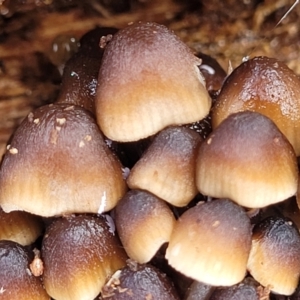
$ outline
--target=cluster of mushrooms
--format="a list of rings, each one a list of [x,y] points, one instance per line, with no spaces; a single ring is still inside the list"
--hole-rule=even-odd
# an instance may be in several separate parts
[[[280,203],[296,201],[298,186],[298,168],[297,157],[300,153],[300,80],[287,66],[273,58],[257,57],[244,62],[229,75],[205,55],[196,55],[171,31],[162,25],[149,22],[136,22],[120,30],[113,28],[97,28],[83,36],[79,50],[66,64],[59,96],[55,103],[38,108],[27,116],[11,138],[1,164],[0,177],[0,299],[33,299],[82,300],[105,299],[200,299],[267,299],[269,294],[295,297],[300,275],[300,237],[296,221],[280,212],[275,215],[269,212]],[[299,216],[297,207],[291,215]]]

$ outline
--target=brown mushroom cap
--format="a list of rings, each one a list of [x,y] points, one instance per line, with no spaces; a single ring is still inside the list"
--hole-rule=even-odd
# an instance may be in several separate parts
[[[124,194],[126,190],[126,185],[122,175],[121,164],[107,147],[96,123],[89,113],[82,108],[63,104],[42,106],[29,114],[16,131],[4,157],[0,171],[0,203],[4,211],[21,210],[43,216],[49,216],[80,212],[100,213],[112,209]]]
[[[219,63],[212,57],[208,55],[201,52],[199,52],[196,54],[202,61],[202,62],[200,66],[199,65],[200,70],[204,77],[205,78],[207,90],[212,94],[220,90],[225,79],[227,75],[226,73]]]
[[[152,143],[140,159],[131,170],[127,180],[128,186],[132,189],[139,189],[146,190],[154,194],[158,197],[170,203],[175,206],[185,206],[193,199],[198,192],[195,182],[195,168],[197,152],[199,146],[202,140],[198,134],[189,128],[181,127],[170,127],[161,131],[154,139]]]
[[[0,207],[0,240],[9,240],[14,241],[23,246],[32,244],[37,238],[41,235],[44,228],[42,220],[38,217],[22,211],[13,211],[9,213],[5,213]]]
[[[250,220],[246,213],[241,207],[226,199],[222,199],[199,204],[188,210],[180,217],[175,225],[166,253],[166,257],[170,265],[178,271],[191,278],[212,285],[226,286],[235,284],[243,280],[246,273],[246,267],[251,245],[251,229]]]
[[[149,22],[136,22],[117,32],[105,49],[99,73],[96,100],[96,109],[97,121],[104,134],[112,140],[126,142],[138,140],[152,135],[169,125],[184,124],[194,122],[203,118],[208,114],[211,104],[211,100],[205,88],[204,80],[198,67],[201,62],[191,51],[172,31],[168,30],[165,26]]]
[[[145,191],[131,190],[119,202],[115,209],[115,220],[117,231],[125,250],[129,257],[140,263],[145,263],[150,261],[163,244],[169,242],[170,237],[175,223],[175,218],[170,208],[164,201]]]
[[[117,270],[125,266],[127,257],[117,238],[104,217],[85,216],[81,215],[65,218],[60,218],[55,221],[47,228],[42,245],[42,258],[44,262],[44,268],[43,279],[45,287],[49,295],[57,300],[83,300],[94,299],[100,292],[107,279]]]
[[[299,99],[300,89],[300,81],[298,76],[282,62],[274,58],[262,57],[255,57],[242,64],[232,72],[225,82],[214,106],[212,113],[212,120],[213,128],[215,128],[226,118],[231,114],[240,111],[250,110],[258,112],[267,116],[274,121],[274,122],[294,147],[297,156],[300,154],[300,141],[299,137],[300,131],[300,103]]]
[[[277,217],[270,217],[265,219],[254,227],[252,241],[252,245],[248,262],[248,269],[252,276],[261,284],[276,293],[284,295],[291,295],[295,290],[298,284],[300,275],[300,238],[299,231],[290,219]]]
[[[256,208],[262,207],[282,201],[294,195],[297,191],[298,171],[296,156],[292,146],[272,121],[264,115],[254,112],[246,111],[230,115],[227,119],[224,120],[200,146],[197,160],[196,175],[196,184],[200,192],[206,195],[218,198],[226,197],[245,207]]]
[[[210,297],[215,289],[215,287],[195,280],[191,284],[186,291],[184,298],[184,300],[206,300],[210,299]]]
[[[0,299],[15,300],[50,300],[50,296],[46,292],[40,279],[40,278],[33,276],[30,270],[30,264],[34,256],[24,247],[12,241],[4,241],[4,240],[0,242]]]
[[[264,289],[251,277],[246,277],[241,283],[228,287],[220,287],[216,288],[209,299],[210,300],[256,300],[269,299],[267,298],[263,298],[260,292]]]
[[[156,268],[149,264],[139,264],[128,259],[128,265],[119,271],[115,275],[102,290],[101,297],[100,299],[123,300],[131,300],[141,299],[150,300],[154,299],[165,300],[179,300],[178,294],[169,278],[166,275]]]
[[[63,71],[62,82],[59,95],[58,96],[57,103],[67,103],[71,105],[77,105],[85,108],[93,113],[95,113],[94,101],[100,65],[104,49],[99,47],[99,42],[101,38],[115,33],[118,29],[105,27],[101,28],[97,27],[83,36],[80,41],[80,48],[67,62]]]

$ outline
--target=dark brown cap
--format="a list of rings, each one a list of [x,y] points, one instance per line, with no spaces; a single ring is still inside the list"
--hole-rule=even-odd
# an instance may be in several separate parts
[[[85,108],[93,113],[95,113],[94,99],[96,94],[96,90],[100,65],[104,49],[99,46],[100,39],[106,39],[116,33],[118,29],[103,27],[97,27],[84,35],[80,41],[80,48],[67,62],[64,68],[60,90],[56,103],[67,103],[70,105],[77,105]]]
[[[300,238],[299,231],[290,219],[278,217],[268,217],[255,226],[253,230],[252,243],[248,264],[248,269],[250,273],[259,283],[268,288],[275,293],[285,295],[291,295],[295,290],[299,282],[300,274]]]
[[[33,253],[28,251],[29,250],[15,242],[3,240],[4,241],[0,241],[0,298],[4,300],[25,300],[29,299],[34,300],[50,300],[50,296],[46,292],[40,278],[33,275],[30,269],[30,264],[33,258]]]
[[[100,292],[107,279],[116,271],[125,266],[127,257],[113,230],[109,225],[106,218],[103,216],[97,217],[89,215],[79,215],[66,218],[60,218],[54,221],[47,229],[43,239],[41,252],[44,265],[43,281],[48,294],[55,299],[71,300],[94,299]]]
[[[127,266],[115,273],[102,290],[101,297],[100,299],[123,300],[134,300],[141,299],[150,300],[154,299],[165,300],[179,300],[178,294],[169,278],[158,269],[149,264],[140,264],[128,259]]]

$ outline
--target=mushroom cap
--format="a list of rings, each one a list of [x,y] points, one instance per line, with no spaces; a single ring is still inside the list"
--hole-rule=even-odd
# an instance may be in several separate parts
[[[250,220],[243,208],[226,199],[221,199],[205,203],[201,203],[182,214],[175,224],[166,253],[166,257],[170,265],[178,271],[189,277],[207,284],[219,286],[226,286],[236,284],[244,279],[246,272],[246,267],[251,245],[251,227]]]
[[[114,234],[104,216],[98,217],[90,215],[79,215],[66,218],[57,218],[47,229],[43,239],[41,252],[44,265],[43,281],[48,294],[53,298],[59,300],[85,300],[94,299],[99,294],[107,279],[117,270],[125,266],[127,257],[118,239]]]
[[[246,277],[241,283],[228,287],[220,287],[216,288],[210,297],[209,300],[239,300],[241,299],[246,300],[256,300],[265,299],[263,298],[262,298],[259,292],[261,287],[259,285],[254,279],[250,277]]]
[[[212,294],[215,288],[215,287],[196,280],[194,280],[191,285],[190,285],[186,291],[184,298],[184,300],[199,300],[199,299],[203,300],[210,299],[210,297]]]
[[[117,231],[123,246],[129,257],[140,263],[145,263],[150,261],[154,256],[161,246],[169,241],[175,222],[175,218],[170,208],[167,203],[153,195],[145,191],[131,190],[121,199],[115,209],[115,220]]]
[[[198,192],[195,182],[195,168],[197,152],[199,146],[202,141],[201,137],[191,129],[183,127],[173,126],[175,127],[169,127],[163,130],[156,136],[151,144],[136,164],[133,166],[127,179],[128,186],[132,189],[140,189],[149,191],[160,198],[175,206],[185,206],[193,199]]]
[[[205,78],[207,90],[211,93],[212,93],[216,92],[220,90],[225,79],[227,75],[225,71],[219,63],[211,56],[205,54],[199,51],[196,55],[202,60],[202,62],[200,66],[199,65],[200,70],[204,77]]]
[[[299,97],[300,91],[300,80],[298,76],[282,62],[274,58],[262,57],[256,57],[243,63],[238,67],[228,76],[214,105],[212,112],[212,124],[214,129],[226,118],[231,114],[236,112],[248,110],[258,112],[267,116],[274,121],[274,122],[294,147],[297,156],[300,155],[300,101]]]
[[[234,201],[243,206],[251,208],[258,208],[282,201],[294,195],[297,191],[298,173],[298,169],[296,156],[292,146],[276,126],[273,121],[261,114],[256,112],[245,111],[231,115],[221,123],[199,147],[196,170],[196,184],[199,191],[205,195],[218,198],[229,198]]]
[[[209,112],[211,100],[205,86],[204,80],[198,67],[201,62],[191,51],[172,31],[168,30],[165,26],[149,22],[137,22],[126,27],[115,34],[105,49],[99,73],[96,99],[95,101],[97,121],[104,134],[110,139],[123,142],[135,141],[152,135],[169,125],[184,124],[197,121],[205,117]]]
[[[149,264],[139,264],[131,260],[127,260],[127,266],[116,272],[102,291],[102,299],[121,300],[149,299],[170,300],[179,300],[178,294],[169,278],[158,269]]]
[[[29,252],[27,248],[23,247],[17,243],[12,241],[2,240],[0,243],[0,299],[19,300],[50,300],[50,296],[46,292],[40,279],[32,274],[30,268],[30,264],[33,258],[33,254]]]
[[[111,152],[106,145],[98,127],[94,120],[88,112],[82,108],[63,104],[56,104],[41,107],[29,114],[16,131],[4,157],[0,171],[0,204],[4,211],[23,210],[41,216],[51,216],[78,212],[81,213],[86,212],[99,213],[112,209],[126,192],[126,185],[122,175],[121,165],[117,158]]]
[[[299,281],[300,275],[300,237],[298,229],[289,218],[270,217],[265,219],[254,227],[253,232],[251,249],[248,262],[248,269],[251,275],[261,284],[267,287],[273,292],[284,295],[290,295],[295,291]]]
[[[0,207],[0,240],[9,240],[14,241],[23,246],[32,244],[41,235],[44,228],[43,224],[42,219],[37,216],[27,213],[23,211],[13,211],[9,213],[5,213]]]
[[[77,105],[85,108],[95,114],[94,98],[95,98],[99,69],[104,49],[99,47],[99,42],[101,37],[114,34],[118,30],[114,28],[104,27],[97,27],[91,31],[90,31],[83,36],[80,41],[80,48],[66,63],[64,68],[60,90],[56,103],[67,103],[70,105]]]

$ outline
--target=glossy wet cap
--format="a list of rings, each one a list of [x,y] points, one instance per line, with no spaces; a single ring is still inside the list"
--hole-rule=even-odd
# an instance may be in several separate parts
[[[196,55],[203,61],[199,67],[201,72],[205,78],[206,84],[206,86],[209,92],[216,92],[220,90],[227,75],[225,71],[222,67],[218,62],[218,61],[211,56],[208,55],[201,52],[198,52]]]
[[[215,128],[232,113],[248,110],[258,112],[267,116],[273,121],[292,144],[297,155],[300,155],[300,142],[299,138],[300,130],[300,102],[299,98],[300,90],[300,81],[298,76],[282,62],[274,58],[262,57],[256,57],[243,63],[232,72],[225,82],[223,86],[212,111],[212,120],[213,128]]]

